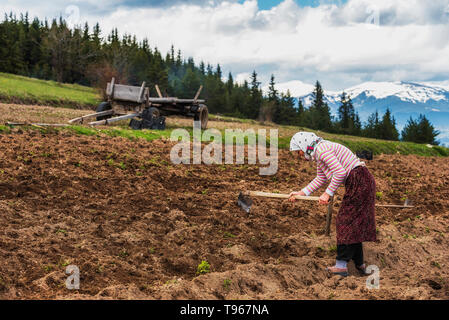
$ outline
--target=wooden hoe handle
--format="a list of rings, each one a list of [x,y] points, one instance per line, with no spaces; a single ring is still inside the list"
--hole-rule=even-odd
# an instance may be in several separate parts
[[[257,197],[275,198],[280,199],[289,199],[291,195],[285,194],[270,193],[254,191],[251,191],[246,193],[246,195]],[[315,201],[319,201],[319,197],[303,196],[295,196],[295,199],[300,200]]]

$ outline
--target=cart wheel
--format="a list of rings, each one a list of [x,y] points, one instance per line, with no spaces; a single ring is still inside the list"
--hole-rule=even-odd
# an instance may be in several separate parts
[[[113,109],[109,102],[103,102],[97,107],[96,112],[101,112]],[[113,117],[110,115],[107,115],[103,116],[98,116],[97,119],[96,117],[97,121],[101,121]]]
[[[206,130],[207,129],[208,119],[208,109],[206,105],[200,105],[200,107],[198,111],[199,112],[195,114],[194,120],[197,121],[201,121],[201,128],[202,130]]]
[[[150,107],[147,112],[148,113],[146,113],[150,120],[152,117],[152,119],[156,119],[156,118],[160,117],[160,111],[159,109],[154,107]]]

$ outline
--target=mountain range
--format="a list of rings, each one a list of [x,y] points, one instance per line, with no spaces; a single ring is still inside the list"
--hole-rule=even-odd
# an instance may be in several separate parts
[[[331,113],[335,116],[340,105],[340,98],[343,91],[347,93],[352,99],[355,109],[363,122],[367,120],[369,116],[377,110],[381,118],[387,108],[389,108],[396,120],[398,130],[400,133],[411,116],[414,119],[418,118],[420,114],[424,114],[441,134],[436,138],[441,144],[449,145],[449,83],[399,82],[366,82],[359,85],[340,91],[325,91],[325,100],[331,109]],[[276,86],[277,90],[284,92],[290,90],[291,94],[302,101],[305,107],[309,107],[313,100],[313,94],[314,86],[300,81],[290,81],[292,82],[283,83]]]

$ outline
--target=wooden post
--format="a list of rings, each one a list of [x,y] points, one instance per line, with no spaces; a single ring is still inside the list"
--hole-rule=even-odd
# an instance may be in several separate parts
[[[155,86],[157,93],[159,97],[159,98],[163,98],[162,94],[158,85],[156,84]]]
[[[142,97],[144,93],[145,89],[145,83],[146,85],[145,80],[142,84],[141,88],[139,92],[138,103],[141,103],[142,101]]]
[[[201,85],[194,98],[194,102],[193,102],[195,105],[200,95],[203,88],[203,86]]]
[[[115,81],[115,77],[113,77],[111,81],[111,88],[110,99],[113,100],[114,98],[114,91]]]
[[[334,197],[331,197],[329,202],[327,215],[326,220],[326,225],[325,232],[326,236],[330,236],[330,230],[332,218],[333,211],[333,207]]]

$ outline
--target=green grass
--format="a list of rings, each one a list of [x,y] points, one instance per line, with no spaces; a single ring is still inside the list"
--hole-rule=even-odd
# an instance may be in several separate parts
[[[321,132],[316,133],[326,139],[340,143],[348,147],[354,152],[365,150],[371,150],[375,155],[384,154],[399,154],[406,155],[413,154],[423,156],[441,156],[445,157],[449,156],[449,148],[433,146],[431,149],[425,145],[406,142],[388,141],[341,135],[329,134]],[[20,127],[24,129],[38,130],[48,132],[69,131],[79,135],[96,136],[122,137],[132,140],[143,139],[147,141],[151,141],[163,138],[170,138],[171,132],[176,128],[168,128],[165,130],[133,130],[126,127],[113,127],[105,129],[98,129],[77,125],[60,128],[50,128]],[[279,149],[289,149],[291,136],[279,136]],[[10,126],[0,125],[0,133],[11,133],[11,128]],[[220,130],[222,137],[222,142],[225,143],[225,134],[224,130]],[[193,136],[192,128],[183,128],[188,131],[191,137]],[[302,128],[296,130],[308,130]],[[245,137],[245,143],[249,140]],[[267,145],[270,141],[267,137]],[[203,142],[210,142],[203,139]]]
[[[171,130],[136,130],[128,129],[117,127],[113,127],[109,129],[98,129],[76,125],[58,129],[59,130],[68,130],[72,132],[80,135],[97,136],[121,137],[126,138],[132,140],[143,139],[147,141],[152,141],[157,139],[166,138],[170,137]]]
[[[289,149],[291,137],[298,131],[312,131],[327,140],[339,143],[346,146],[354,152],[366,150],[372,151],[374,155],[385,154],[395,154],[408,155],[413,154],[423,156],[441,156],[445,157],[449,156],[449,148],[434,146],[430,149],[427,145],[408,142],[380,140],[376,139],[344,135],[334,134],[297,127],[291,126],[278,126],[274,124],[265,124],[252,120],[220,116],[210,115],[210,120],[215,120],[223,122],[230,122],[241,123],[243,128],[249,128],[254,125],[260,128],[263,127],[267,129],[267,136],[269,133],[269,129],[279,128],[279,136],[278,145],[280,149]],[[224,143],[224,130],[219,130],[223,136]],[[245,145],[248,139],[245,136]],[[267,137],[267,142],[269,145],[269,137]],[[257,128],[255,130],[257,135]]]
[[[213,121],[232,122],[242,123],[249,124],[259,124],[259,122],[255,120],[251,119],[236,118],[227,116],[217,115],[209,114],[209,120]]]
[[[48,105],[72,108],[90,108],[97,105],[101,99],[99,93],[93,88],[72,84],[63,84],[52,81],[48,81],[42,80],[4,73],[0,73],[0,100],[4,102]]]
[[[0,125],[0,133],[9,133],[10,131],[10,127],[4,125]]]
[[[368,150],[372,151],[374,155],[385,154],[395,154],[408,155],[413,154],[423,156],[441,156],[445,157],[449,156],[449,148],[434,146],[431,148],[424,144],[420,144],[408,142],[382,140],[360,137],[332,134],[314,131],[319,136],[323,137],[324,139],[339,143],[346,146],[354,152],[360,152],[358,151]],[[288,149],[289,147],[291,136],[281,136],[279,139],[279,148]],[[298,128],[298,130],[313,131],[302,128]]]

